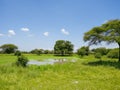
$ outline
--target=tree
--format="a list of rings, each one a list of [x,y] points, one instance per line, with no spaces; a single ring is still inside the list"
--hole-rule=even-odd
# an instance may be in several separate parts
[[[5,44],[1,46],[0,47],[1,48],[3,53],[8,53],[6,54],[14,53],[18,48],[16,45],[12,44]]]
[[[101,48],[92,49],[92,52],[96,53],[100,53],[101,55],[105,55],[110,51],[104,47],[99,47]]]
[[[109,43],[117,43],[119,47],[119,63],[120,61],[120,20],[118,19],[114,20],[111,20],[101,26],[103,27],[105,31],[104,40],[108,42]]]
[[[95,58],[100,59],[101,62],[101,57],[102,57],[101,53],[96,53],[94,54]]]
[[[62,40],[58,40],[58,42],[57,40],[54,46],[54,53],[56,54],[63,55],[61,56],[68,54],[70,54],[68,55],[72,54],[73,50],[73,46],[74,47],[72,43],[69,41]]]
[[[50,54],[52,52],[49,50],[44,50],[44,54]]]
[[[95,27],[93,28],[89,31],[84,34],[84,39],[85,43],[87,41],[89,41],[89,46],[93,45],[94,44],[96,45],[102,42],[100,41],[103,41],[103,36],[104,35],[100,34],[104,32],[104,29],[100,27]]]
[[[18,58],[16,64],[18,66],[26,67],[27,66],[28,58],[24,56],[18,56]]]
[[[17,50],[14,54],[16,56],[21,56],[21,52]]]
[[[73,43],[72,45],[70,41],[66,41],[65,43],[66,53],[67,54],[71,55],[73,52],[73,46],[74,48]]]
[[[39,55],[43,53],[43,49],[35,49],[31,51],[32,54],[36,54]]]
[[[84,55],[88,55],[89,53],[89,47],[88,46],[86,47],[84,46],[82,47],[77,50],[77,54],[82,56],[83,58]]]
[[[31,50],[30,53],[35,54],[37,53],[38,49],[33,49],[35,50]]]
[[[43,50],[42,49],[38,49],[36,53],[38,55],[42,54]]]
[[[117,43],[119,47],[119,62],[120,60],[120,20],[118,19],[114,20],[110,20],[107,22],[98,27],[95,27],[93,28],[89,31],[85,33],[84,37],[84,41],[89,41],[89,45],[96,44],[98,44],[102,42],[103,41],[107,42],[108,44],[113,43]]]

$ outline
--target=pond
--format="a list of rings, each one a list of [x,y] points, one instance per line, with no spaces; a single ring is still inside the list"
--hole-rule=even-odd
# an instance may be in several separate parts
[[[31,60],[26,64],[31,65],[48,65],[48,64],[52,65],[56,63],[63,64],[61,63],[65,63],[69,61],[70,62],[76,62],[76,60],[72,60],[62,59],[47,59],[43,61],[33,60]]]

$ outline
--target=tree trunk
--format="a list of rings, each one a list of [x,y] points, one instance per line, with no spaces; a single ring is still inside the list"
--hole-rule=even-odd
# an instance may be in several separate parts
[[[120,61],[120,43],[118,43],[119,47],[119,63]]]

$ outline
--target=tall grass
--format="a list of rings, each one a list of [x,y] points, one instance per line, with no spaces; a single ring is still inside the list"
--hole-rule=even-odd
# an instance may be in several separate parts
[[[13,58],[14,60],[10,61],[10,63],[7,62],[7,64],[0,64],[0,90],[119,90],[120,88],[120,71],[119,67],[117,68],[115,67],[119,65],[116,61],[116,60],[111,61],[103,60],[100,64],[98,60],[97,60],[92,56],[85,57],[81,59],[81,58],[76,62],[70,62],[61,64],[49,65],[44,65],[40,66],[30,65],[26,68],[20,67],[15,66],[17,65],[12,64],[15,60],[15,57],[11,55],[12,56],[7,56],[12,59]],[[25,55],[29,58],[38,59],[40,56],[34,56]],[[41,59],[48,58],[48,56],[42,56],[41,55]],[[78,60],[78,57],[74,56],[71,58],[77,58]],[[5,60],[5,57],[3,56],[4,59],[0,59],[1,60]],[[53,56],[52,56],[50,58],[52,57],[57,58]],[[69,59],[72,57],[68,57]]]

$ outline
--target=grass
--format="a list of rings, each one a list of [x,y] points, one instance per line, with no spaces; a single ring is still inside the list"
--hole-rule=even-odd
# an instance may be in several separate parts
[[[72,63],[74,62],[70,62],[62,64],[49,65],[37,66],[33,65],[29,66],[26,68],[18,67],[11,63],[15,62],[16,58],[15,56],[11,55],[0,55],[0,90],[120,90],[120,64],[114,60],[107,60],[107,58],[103,57],[103,61],[101,61],[101,62],[95,59],[94,58],[91,54],[91,56],[87,56],[82,58],[77,58],[79,57],[75,55],[68,57],[67,56],[61,57],[64,58],[71,59],[76,59],[79,61]],[[30,59],[45,60],[43,59],[51,58],[62,58],[59,56],[47,55],[39,55],[41,56],[34,55],[30,54],[32,55],[24,55],[26,56]]]
[[[8,64],[16,61],[17,57],[12,54],[8,55],[10,54],[0,54],[0,64]]]

